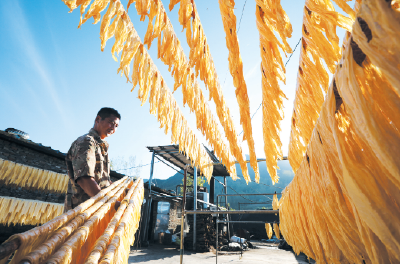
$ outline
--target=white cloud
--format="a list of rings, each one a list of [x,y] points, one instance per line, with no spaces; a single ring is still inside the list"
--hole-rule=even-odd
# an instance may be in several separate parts
[[[65,126],[69,128],[69,123],[62,103],[58,95],[56,88],[49,72],[46,67],[46,65],[38,49],[36,48],[35,41],[30,30],[29,25],[24,14],[24,12],[17,1],[3,1],[1,9],[3,12],[3,16],[8,23],[7,24],[14,37],[20,45],[21,50],[26,57],[26,61],[38,75],[43,84],[43,86],[49,94]]]

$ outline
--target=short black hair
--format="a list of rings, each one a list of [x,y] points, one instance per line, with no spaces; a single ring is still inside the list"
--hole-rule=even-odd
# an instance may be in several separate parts
[[[121,120],[121,116],[118,111],[113,108],[106,107],[102,107],[104,108],[101,108],[97,114],[97,115],[101,117],[102,120],[113,115]]]

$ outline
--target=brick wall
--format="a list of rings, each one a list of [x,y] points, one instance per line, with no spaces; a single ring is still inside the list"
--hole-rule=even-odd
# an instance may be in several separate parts
[[[46,147],[36,144],[31,141],[18,138],[0,130],[0,158],[22,164],[38,168],[65,174],[67,173],[64,158],[64,154]],[[0,196],[14,197],[16,198],[38,200],[46,202],[59,203],[64,203],[65,194],[50,193],[34,190],[27,190],[20,187],[12,187],[1,185],[0,188]],[[0,224],[0,243],[4,242],[9,237],[14,234],[24,232],[34,227],[29,225],[15,225],[11,224],[10,226]]]
[[[56,153],[58,157],[53,156],[38,151],[27,146],[8,140],[0,138],[0,158],[22,164],[38,168],[65,174],[67,174],[65,162],[61,153]],[[56,203],[63,203],[65,195],[64,194],[48,193],[42,191],[30,190],[26,190],[19,187],[15,188],[4,186],[0,186],[0,196],[5,196],[26,199],[31,199]],[[14,137],[10,135],[11,140]],[[30,145],[35,143],[26,143]]]
[[[0,158],[8,160],[30,166],[38,168],[52,171],[65,174],[67,173],[65,162],[63,158],[55,157],[48,154],[42,153],[31,148],[26,147],[16,143],[8,141],[9,140],[0,139]]]
[[[181,219],[181,206],[179,203],[175,202],[170,202],[170,207],[169,220],[168,229],[173,231],[171,232],[174,234],[179,231],[180,231]],[[177,228],[179,225],[179,230],[177,230]]]
[[[65,154],[60,152],[33,142],[32,141],[19,138],[0,130],[0,158],[22,164],[42,169],[53,171],[58,173],[67,174],[67,170],[65,162]],[[20,187],[11,187],[0,185],[0,196],[14,197],[16,198],[37,200],[46,202],[59,203],[64,203],[65,194],[50,193],[34,190],[27,190]],[[7,238],[16,233],[21,233],[33,228],[33,226],[17,225],[6,226],[0,224],[0,243],[4,242]],[[116,181],[125,175],[114,172],[111,172],[111,180]]]

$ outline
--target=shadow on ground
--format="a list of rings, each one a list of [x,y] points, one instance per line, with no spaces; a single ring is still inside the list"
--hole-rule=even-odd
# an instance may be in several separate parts
[[[252,263],[301,264],[316,263],[313,261],[309,262],[305,254],[295,255],[293,251],[287,250],[282,250],[277,248],[277,244],[265,243],[257,241],[251,241],[257,248],[244,251],[242,257],[239,252],[222,252],[218,256],[218,264],[227,263],[233,264],[236,263]],[[156,244],[150,244],[149,247],[143,247],[138,249],[132,247],[129,258],[128,263],[140,263],[153,264],[162,262],[164,264],[175,264],[180,262],[180,251],[174,247]],[[216,263],[215,252],[198,253],[190,251],[184,251],[183,263],[190,264],[201,264]]]

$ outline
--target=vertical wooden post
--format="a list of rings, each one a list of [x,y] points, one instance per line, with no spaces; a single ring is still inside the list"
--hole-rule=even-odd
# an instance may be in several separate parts
[[[196,211],[197,209],[197,168],[195,165],[194,170],[193,188],[194,198],[194,203],[193,210]],[[195,252],[196,248],[196,214],[194,214],[193,217],[193,249]]]
[[[187,174],[187,166],[189,165],[186,165],[184,171],[184,181],[182,205],[182,209],[181,224],[181,232],[180,251],[180,264],[183,264],[183,260],[184,244],[184,225],[185,211],[186,193]]]
[[[145,217],[146,217],[145,222],[146,224],[144,230],[144,235],[145,241],[148,241],[148,231],[150,227],[149,226],[150,222],[151,208],[152,199],[151,194],[151,188],[153,175],[154,169],[154,163],[155,153],[153,150],[152,155],[151,168],[150,173],[150,177],[148,183],[148,191],[147,202],[146,200],[147,205],[146,209],[147,209]]]
[[[227,193],[227,178],[228,177],[224,176],[224,191],[226,195]],[[229,222],[228,221],[227,226],[228,242],[230,238],[230,233]],[[229,197],[225,196],[225,205],[227,210],[229,210],[228,202],[228,198]],[[229,221],[230,216],[227,213],[226,218],[226,220]]]

